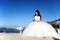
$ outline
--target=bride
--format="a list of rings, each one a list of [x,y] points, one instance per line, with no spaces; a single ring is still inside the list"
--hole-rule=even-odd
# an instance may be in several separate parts
[[[36,37],[58,37],[58,35],[55,30],[50,24],[43,22],[42,21],[41,15],[40,14],[38,9],[37,11],[36,9],[35,14],[33,18],[33,22],[29,25],[28,26],[24,31],[23,34],[23,36]]]

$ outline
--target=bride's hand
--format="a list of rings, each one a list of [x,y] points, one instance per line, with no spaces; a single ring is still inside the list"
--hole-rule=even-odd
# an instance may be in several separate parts
[[[34,22],[36,20],[31,20]]]

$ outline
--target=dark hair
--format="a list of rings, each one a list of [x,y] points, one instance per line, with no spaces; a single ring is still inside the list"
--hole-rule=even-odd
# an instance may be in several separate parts
[[[38,16],[42,17],[41,16],[39,10],[34,11],[38,13]],[[33,15],[36,16],[36,15],[37,14]]]

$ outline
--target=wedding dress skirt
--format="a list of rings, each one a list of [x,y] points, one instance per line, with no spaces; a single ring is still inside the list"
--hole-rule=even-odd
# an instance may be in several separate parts
[[[29,25],[28,26],[24,31],[23,34],[24,36],[37,37],[57,37],[58,35],[55,30],[50,24],[43,22],[33,22]]]

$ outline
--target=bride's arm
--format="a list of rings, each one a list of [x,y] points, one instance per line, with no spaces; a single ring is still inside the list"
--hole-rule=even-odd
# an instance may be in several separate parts
[[[34,22],[35,21],[34,17],[32,21]]]
[[[40,21],[42,21],[42,18],[40,18]]]

